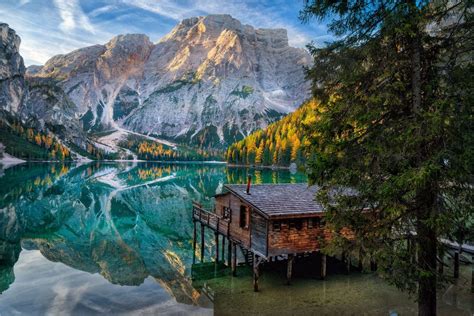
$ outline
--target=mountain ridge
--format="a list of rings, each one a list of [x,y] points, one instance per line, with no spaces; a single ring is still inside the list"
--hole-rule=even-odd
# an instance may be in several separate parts
[[[258,29],[244,24],[228,15],[212,15],[185,19],[155,44],[144,34],[117,35],[104,45],[95,45],[78,49],[68,53],[54,56],[41,66],[34,65],[24,69],[21,75],[25,92],[23,101],[17,103],[15,114],[20,115],[23,120],[33,122],[38,129],[48,128],[61,131],[60,135],[84,149],[90,140],[99,147],[103,140],[92,135],[115,131],[117,140],[111,148],[127,140],[128,135],[136,133],[181,144],[202,148],[224,148],[228,145],[296,110],[309,95],[309,85],[305,79],[304,66],[310,65],[311,59],[305,49],[289,47],[286,29]]]
[[[184,135],[182,141],[187,142],[204,130],[211,132],[218,142],[225,143],[247,135],[255,129],[264,127],[275,119],[295,110],[308,94],[302,67],[310,62],[309,56],[304,50],[288,46],[287,30],[257,29],[243,24],[229,15],[213,15],[185,19],[154,45],[146,35],[136,34],[118,35],[104,45],[96,45],[53,57],[45,65],[30,76],[56,79],[76,105],[87,130],[94,126],[107,129],[116,125],[137,132],[165,137],[172,139]],[[233,133],[237,137],[226,136]],[[225,127],[223,121],[229,122]]]

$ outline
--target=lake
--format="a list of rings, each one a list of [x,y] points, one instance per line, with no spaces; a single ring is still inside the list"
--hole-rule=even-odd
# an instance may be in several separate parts
[[[276,269],[265,271],[261,279],[259,293],[253,293],[250,269],[238,267],[238,277],[232,277],[224,270],[217,271],[210,265],[211,273],[197,277],[193,273],[192,224],[192,201],[197,201],[207,208],[212,208],[214,195],[221,192],[225,183],[245,183],[248,173],[252,174],[254,183],[294,183],[307,181],[305,175],[287,170],[255,169],[231,167],[221,164],[101,163],[94,163],[80,165],[66,165],[51,163],[39,163],[19,165],[0,170],[0,315],[93,314],[233,315],[258,313],[263,315],[320,314],[416,315],[416,306],[407,295],[388,285],[374,274],[357,272],[347,275],[334,272],[324,282],[307,275],[296,275],[291,286],[285,286],[285,275]],[[474,297],[470,292],[470,267],[463,265],[458,283],[440,292],[439,311],[441,315],[471,315],[474,311]],[[211,263],[213,251],[211,235],[209,235],[205,259]]]

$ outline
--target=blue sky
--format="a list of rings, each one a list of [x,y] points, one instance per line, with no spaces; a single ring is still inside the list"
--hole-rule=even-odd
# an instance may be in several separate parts
[[[324,24],[315,22],[303,25],[298,18],[299,11],[303,5],[303,0],[222,0],[216,1],[202,0],[40,0],[0,0],[0,22],[6,22],[23,38],[20,51],[25,60],[25,65],[42,64],[55,55],[69,52],[78,48],[96,44],[104,44],[115,35],[129,33],[143,33],[148,35],[152,41],[156,42],[165,35],[181,20],[188,17],[212,14],[230,14],[244,23],[259,28],[287,28],[291,45],[301,47],[312,41],[319,45],[331,39]]]

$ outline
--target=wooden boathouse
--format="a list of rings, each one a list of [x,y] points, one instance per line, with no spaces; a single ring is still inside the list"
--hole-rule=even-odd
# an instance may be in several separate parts
[[[291,280],[293,261],[296,256],[320,251],[322,239],[329,238],[324,226],[324,213],[322,205],[315,200],[317,187],[304,184],[272,184],[250,185],[250,177],[247,185],[224,185],[224,192],[215,196],[215,209],[213,213],[203,209],[199,204],[193,203],[194,237],[193,247],[196,255],[197,231],[197,223],[201,224],[201,258],[204,258],[205,227],[209,228],[215,233],[216,247],[216,263],[225,252],[225,239],[228,243],[227,247],[228,262],[231,266],[233,275],[236,273],[237,259],[237,247],[241,249],[243,256],[249,264],[253,265],[253,276],[254,290],[258,292],[259,267],[264,262],[287,259],[287,283]],[[326,255],[320,254],[320,278],[326,277]],[[222,252],[219,248],[219,236],[222,236]]]

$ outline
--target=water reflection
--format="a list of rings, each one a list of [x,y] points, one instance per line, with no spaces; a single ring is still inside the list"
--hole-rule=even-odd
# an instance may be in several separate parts
[[[178,304],[195,305],[206,305],[199,293],[191,286],[189,279],[192,260],[192,230],[191,211],[192,201],[196,200],[208,207],[212,207],[212,196],[221,191],[224,183],[244,183],[249,170],[244,168],[228,168],[222,165],[173,164],[140,163],[94,163],[80,166],[49,164],[19,165],[6,170],[0,180],[0,294],[0,306],[12,306],[12,300],[6,300],[25,285],[14,278],[41,268],[33,266],[23,270],[14,265],[22,258],[26,260],[39,253],[49,261],[34,260],[37,264],[46,265],[50,262],[59,262],[73,269],[100,276],[112,285],[135,286],[146,284],[152,277]],[[266,170],[254,172],[256,183],[305,181],[304,176],[283,170]],[[63,286],[76,287],[90,278],[83,275],[75,279],[79,284],[69,283]],[[39,273],[31,276],[44,280],[44,276]],[[35,285],[38,289],[42,286],[40,282]],[[29,250],[20,255],[21,249]]]
[[[387,314],[390,310],[405,314],[416,314],[416,305],[409,298],[373,275],[331,276],[325,283],[308,277],[296,279],[291,287],[284,286],[284,273],[265,273],[262,278],[262,292],[254,294],[251,285],[251,274],[243,268],[236,279],[225,274],[213,279],[217,269],[213,266],[209,276],[195,282],[207,284],[215,293],[215,300],[211,302],[192,286],[191,278],[193,225],[191,219],[192,201],[197,200],[206,207],[212,207],[214,195],[222,190],[224,183],[245,183],[247,176],[251,172],[255,183],[305,182],[306,178],[300,173],[292,173],[287,170],[257,170],[219,165],[138,163],[96,163],[81,165],[37,164],[11,166],[0,174],[0,315],[21,314],[94,314],[107,313],[194,314],[202,315],[256,313],[272,315],[301,313],[306,314]],[[458,285],[441,294],[438,310],[440,315],[468,315],[474,311],[474,297],[470,292],[469,267],[463,265]],[[207,256],[212,253],[212,235],[206,248]]]

